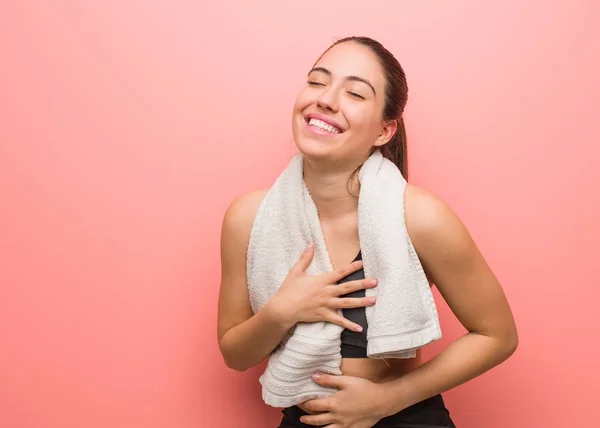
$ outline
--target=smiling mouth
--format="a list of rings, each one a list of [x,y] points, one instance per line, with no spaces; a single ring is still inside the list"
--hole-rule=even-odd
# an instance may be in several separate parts
[[[307,120],[307,124],[312,127],[313,127],[322,131],[325,131],[332,134],[339,134],[343,132],[342,130],[323,121],[315,118],[311,118]]]

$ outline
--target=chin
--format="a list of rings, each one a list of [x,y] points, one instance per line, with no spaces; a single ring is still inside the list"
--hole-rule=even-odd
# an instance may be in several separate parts
[[[327,144],[326,142],[320,141],[318,139],[303,137],[295,138],[295,144],[301,154],[310,159],[327,159],[332,157],[335,151],[331,144]]]
[[[299,128],[294,129],[294,138],[295,144],[301,154],[302,153],[307,159],[322,160],[334,160],[339,157],[339,153],[342,146],[344,145],[342,140],[339,135],[335,136],[319,135],[310,131],[305,128],[303,129],[304,124],[303,122]]]

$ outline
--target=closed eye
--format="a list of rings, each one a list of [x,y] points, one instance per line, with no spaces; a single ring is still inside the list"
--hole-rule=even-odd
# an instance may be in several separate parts
[[[319,82],[312,81],[308,81],[308,84],[312,86],[324,86],[324,84]]]
[[[362,100],[366,99],[362,96],[356,93],[348,91],[348,95],[349,94],[354,97]]]

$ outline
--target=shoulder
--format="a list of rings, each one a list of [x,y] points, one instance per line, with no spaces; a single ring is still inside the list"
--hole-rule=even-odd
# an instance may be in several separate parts
[[[443,258],[452,259],[468,248],[472,247],[472,240],[462,221],[448,204],[432,193],[417,186],[408,183],[405,194],[405,215],[407,231],[420,258],[427,260],[432,258],[436,259]]]
[[[411,184],[407,184],[405,195],[405,212],[407,227],[409,230],[409,234],[413,234],[416,236],[426,235],[444,230],[447,227],[451,227],[456,220],[456,216],[452,209],[441,199],[432,193],[425,189]]]
[[[248,239],[258,210],[261,204],[269,190],[269,188],[252,191],[238,196],[231,202],[226,211],[223,218],[222,233],[224,234],[232,232],[240,235],[246,239]]]

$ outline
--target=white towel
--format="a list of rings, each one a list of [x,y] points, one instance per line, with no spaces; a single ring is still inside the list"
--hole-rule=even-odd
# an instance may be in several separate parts
[[[367,355],[372,358],[410,358],[415,356],[417,349],[440,338],[441,334],[437,311],[429,284],[407,232],[404,214],[404,197],[406,182],[397,167],[376,150],[359,170],[360,191],[358,201],[358,232],[365,276],[378,279],[378,287],[366,290],[366,296],[377,296],[376,305],[366,308],[367,323]],[[261,202],[251,233],[247,257],[247,277],[251,305],[255,314],[273,297],[304,249],[314,243],[315,255],[306,273],[316,275],[332,271],[332,267],[323,236],[317,210],[303,179],[303,156],[297,153]],[[274,407],[288,407],[315,398],[332,394],[335,390],[323,387],[312,381],[311,376],[316,370],[340,375],[342,327],[328,322],[298,323],[270,357],[265,371],[260,378],[265,403]]]

